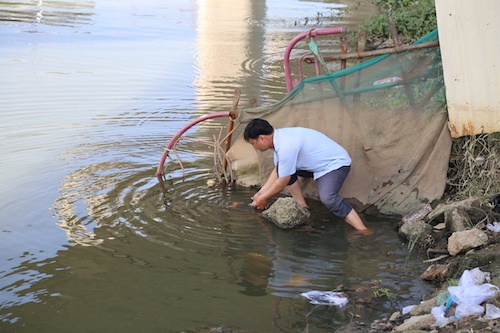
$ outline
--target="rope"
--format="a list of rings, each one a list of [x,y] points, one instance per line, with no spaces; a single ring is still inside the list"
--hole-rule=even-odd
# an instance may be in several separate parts
[[[309,48],[320,62],[324,67],[327,73],[331,73],[331,72],[328,67],[326,62],[320,53],[317,45],[315,42],[314,38],[310,37],[307,38],[308,42],[308,46]]]

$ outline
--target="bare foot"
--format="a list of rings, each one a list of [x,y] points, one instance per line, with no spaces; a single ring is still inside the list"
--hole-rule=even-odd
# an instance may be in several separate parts
[[[369,236],[373,234],[374,234],[375,231],[371,229],[367,229],[369,228],[359,230],[350,228],[352,229],[347,231],[346,237],[349,241],[365,236]]]
[[[357,230],[357,232],[361,233],[363,235],[368,236],[374,234],[375,231],[371,229],[367,228],[365,229]]]

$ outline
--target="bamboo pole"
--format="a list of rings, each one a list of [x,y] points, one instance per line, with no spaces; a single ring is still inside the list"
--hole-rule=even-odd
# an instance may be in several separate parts
[[[227,154],[231,146],[233,127],[234,129],[234,120],[238,117],[237,108],[241,94],[241,91],[237,88],[236,87],[233,102],[231,109],[229,113],[228,129],[227,131],[228,135],[226,139],[226,144],[224,153]],[[223,167],[223,171],[226,172],[227,170],[227,158],[224,158]]]

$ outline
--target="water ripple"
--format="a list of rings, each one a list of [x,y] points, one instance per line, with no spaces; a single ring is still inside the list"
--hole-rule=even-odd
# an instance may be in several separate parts
[[[128,165],[117,162],[99,163],[77,170],[66,177],[60,187],[61,195],[54,205],[54,210],[59,222],[59,227],[65,231],[70,242],[85,246],[96,246],[107,251],[118,251],[119,244],[131,242],[136,237],[161,246],[170,252],[189,253],[204,257],[243,260],[242,285],[248,293],[256,292],[254,287],[259,286],[259,290],[269,287],[276,295],[295,298],[301,292],[314,288],[325,288],[342,275],[340,268],[344,259],[347,244],[339,238],[333,247],[324,241],[330,237],[320,230],[303,234],[296,232],[290,234],[282,231],[263,219],[248,203],[254,190],[246,188],[228,187],[224,185],[210,186],[206,182],[213,179],[209,168],[204,168],[202,162],[186,162],[184,171],[172,171],[162,184],[152,177],[152,169],[145,165]],[[263,277],[269,278],[269,284],[256,282]],[[115,254],[127,256],[127,252]]]
[[[83,25],[92,23],[92,18],[95,5],[93,1],[65,2],[60,2],[52,1],[45,5],[43,1],[34,2],[18,0],[17,2],[3,3],[0,4],[0,21],[42,24],[55,26],[76,27]],[[36,30],[26,31],[27,32],[40,32]]]
[[[207,170],[197,169],[187,164],[183,175],[169,180],[168,190],[163,194],[152,175],[151,169],[144,166],[125,166],[120,163],[102,163],[88,166],[69,174],[61,185],[61,197],[55,204],[55,211],[59,217],[60,225],[71,241],[83,245],[98,245],[109,239],[116,239],[118,234],[123,233],[125,228],[130,233],[184,251],[207,251],[211,248],[219,248],[223,238],[251,237],[237,231],[241,226],[238,218],[239,214],[249,214],[251,207],[233,203],[229,189],[225,187],[207,187],[207,180],[211,179],[211,174]],[[232,230],[232,235],[227,234],[227,230]]]

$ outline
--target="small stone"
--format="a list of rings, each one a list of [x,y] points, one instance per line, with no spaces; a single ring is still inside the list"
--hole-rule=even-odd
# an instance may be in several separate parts
[[[424,238],[421,236],[426,235],[433,231],[432,230],[432,226],[422,220],[412,220],[405,223],[401,226],[398,233],[407,239]]]
[[[401,316],[401,312],[397,311],[395,312],[390,316],[389,321],[392,322],[398,320]]]
[[[420,275],[421,279],[430,281],[434,280],[439,281],[444,281],[446,277],[446,275],[448,271],[448,265],[434,264],[430,266]]]
[[[434,230],[442,230],[446,229],[446,223],[442,222],[444,223],[440,223],[434,226]]]
[[[411,330],[416,330],[426,328],[431,326],[436,323],[436,319],[433,314],[424,314],[426,315],[416,316],[410,317],[410,318],[404,321],[404,323],[396,327],[395,330],[397,332],[403,332]]]
[[[452,232],[463,231],[470,227],[471,223],[468,215],[463,209],[459,208],[452,208],[444,213],[446,228]]]
[[[435,297],[432,298],[427,300],[420,303],[421,304],[416,305],[410,310],[409,314],[413,316],[417,315],[421,315],[430,313],[432,308],[436,306],[437,302]]]

